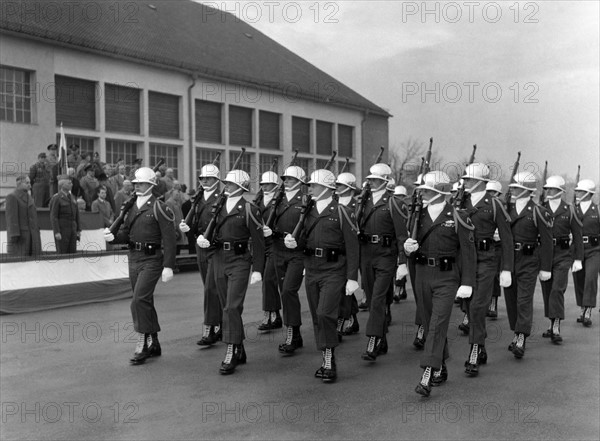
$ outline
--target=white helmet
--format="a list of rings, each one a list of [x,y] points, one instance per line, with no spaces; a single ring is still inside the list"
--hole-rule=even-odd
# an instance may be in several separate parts
[[[489,180],[486,185],[486,191],[494,191],[500,193],[502,193],[502,185],[499,181],[495,180]]]
[[[135,178],[131,181],[133,184],[138,183],[149,183],[156,186],[156,174],[151,168],[147,167],[141,167],[135,171]]]
[[[386,189],[389,191],[393,192],[394,191],[396,186],[395,180],[392,176],[386,185]]]
[[[222,181],[226,183],[230,182],[235,184],[242,189],[249,192],[250,186],[250,177],[248,173],[242,170],[231,170]]]
[[[392,170],[391,170],[390,166],[384,163],[379,163],[372,165],[369,171],[371,173],[367,177],[367,179],[379,179],[383,180],[387,182],[391,179]]]
[[[547,179],[545,185],[542,187],[545,189],[558,189],[562,191],[565,191],[565,187],[566,183],[563,177],[557,175],[555,176],[551,176]]]
[[[346,186],[354,190],[356,190],[356,176],[351,173],[346,172],[339,174],[336,181],[336,184],[341,184]]]
[[[269,183],[273,184],[277,184],[278,182],[278,176],[275,172],[271,171],[267,171],[262,174],[260,183],[258,184],[269,184]]]
[[[406,196],[407,195],[407,191],[406,187],[402,185],[399,185],[395,187],[394,191],[394,195]]]
[[[326,187],[332,189],[336,189],[335,185],[336,181],[335,176],[331,171],[324,169],[315,170],[310,176],[309,184],[318,184]]]
[[[441,171],[433,171],[424,175],[423,179],[424,183],[417,188],[420,189],[427,189],[435,191],[441,194],[450,194],[451,185],[449,176],[445,173]]]
[[[290,177],[298,179],[302,183],[306,184],[306,174],[304,170],[300,167],[298,166],[290,166],[286,168],[284,172],[281,176],[282,180],[285,180],[286,177]]]
[[[201,169],[198,178],[206,178],[210,177],[218,179],[220,178],[220,174],[219,169],[216,165],[212,164],[205,164]]]
[[[593,194],[595,194],[596,188],[595,182],[590,179],[585,179],[580,181],[579,181],[575,189],[575,191],[584,191]]]
[[[474,163],[467,165],[462,178],[467,178],[474,179],[482,181],[486,181],[489,180],[490,172],[489,168],[486,164],[480,163]]]
[[[537,181],[535,174],[527,171],[522,172],[517,172],[514,177],[514,181],[509,184],[509,187],[520,188],[525,190],[536,191]]]

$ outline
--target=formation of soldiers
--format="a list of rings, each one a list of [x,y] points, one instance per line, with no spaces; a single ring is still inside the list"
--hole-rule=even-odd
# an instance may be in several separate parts
[[[589,179],[578,180],[572,205],[566,201],[565,180],[559,176],[546,177],[539,201],[534,201],[538,180],[534,173],[514,171],[504,199],[500,182],[491,180],[488,165],[470,161],[455,188],[446,172],[423,170],[410,197],[405,186],[395,185],[389,165],[377,161],[360,189],[353,174],[345,171],[336,176],[326,167],[309,174],[297,165],[289,165],[279,177],[273,170],[263,173],[258,194],[252,203],[242,196],[250,190],[250,175],[234,166],[223,180],[216,164],[207,164],[200,170],[199,185],[190,214],[177,228],[196,239],[198,264],[204,288],[204,328],[198,345],[213,345],[222,339],[227,349],[219,373],[230,374],[247,361],[242,313],[247,286],[262,281],[264,319],[258,329],[265,332],[285,327],[285,340],[277,347],[281,356],[291,356],[304,345],[299,291],[304,280],[316,346],[323,356],[314,376],[327,383],[337,380],[335,351],[344,336],[359,333],[358,303],[354,294],[362,285],[369,313],[362,359],[371,364],[388,351],[387,331],[391,319],[390,304],[407,297],[405,286],[409,275],[416,304],[414,346],[423,352],[419,363],[424,370],[415,390],[424,397],[447,380],[448,332],[453,305],[459,301],[466,316],[460,328],[469,335],[469,347],[465,349],[465,376],[476,377],[482,364],[486,364],[486,317],[496,317],[500,287],[504,288],[507,316],[514,337],[508,348],[516,358],[523,358],[532,327],[534,290],[539,277],[549,329],[542,335],[556,345],[562,342],[560,324],[565,318],[564,306],[569,270],[573,275],[577,305],[582,309],[577,321],[590,328],[592,309],[596,307],[600,266],[600,219],[597,205],[592,200],[597,186]],[[139,340],[132,361],[135,365],[161,353],[157,335],[160,329],[152,295],[158,279],[171,280],[175,257],[174,236],[169,210],[151,194],[156,179],[150,168],[137,169],[134,181],[137,198],[120,231],[105,230],[105,240],[130,244],[130,276],[134,294],[131,310]]]

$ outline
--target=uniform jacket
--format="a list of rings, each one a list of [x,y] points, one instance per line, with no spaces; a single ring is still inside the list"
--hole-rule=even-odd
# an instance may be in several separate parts
[[[576,214],[582,223],[582,236],[588,237],[588,243],[584,244],[585,249],[594,248],[589,241],[589,236],[596,236],[600,235],[600,221],[599,206],[592,202],[585,214],[582,211],[579,205],[577,205],[576,210]]]
[[[474,234],[476,249],[481,240],[489,240],[492,249],[494,245],[493,237],[495,230],[498,229],[501,241],[502,255],[502,269],[508,271],[512,271],[514,264],[514,248],[513,237],[510,224],[510,216],[509,216],[500,200],[487,194],[485,194],[481,200],[473,207],[470,199],[467,200],[466,207],[466,212],[475,228]]]
[[[49,186],[51,176],[49,171],[47,167],[47,162],[37,162],[31,166],[29,175],[30,179],[32,185],[37,184],[48,184]]]
[[[5,215],[6,219],[7,235],[9,239],[12,237],[20,237],[25,240],[27,236],[31,236],[31,247],[33,256],[41,252],[41,240],[37,217],[37,211],[33,199],[26,191],[20,190],[16,190],[6,196],[6,208]]]
[[[272,229],[274,243],[278,244],[280,249],[282,248],[289,251],[283,244],[284,237],[289,233],[291,234],[294,230],[298,222],[303,204],[301,191],[298,191],[290,201],[288,201],[285,195],[276,210]],[[298,246],[295,250],[301,251],[305,246],[304,242],[301,237],[298,242]],[[276,195],[269,204],[269,211],[273,210],[274,201],[276,200]]]
[[[520,214],[517,214],[515,204],[511,204],[512,207],[509,213],[511,220],[511,228],[513,235],[513,239],[515,243],[536,244],[540,244],[540,270],[550,272],[552,269],[553,253],[552,232],[551,217],[547,210],[541,207],[530,199],[527,204],[523,209]]]
[[[575,210],[568,204],[562,200],[555,213],[551,210],[549,201],[546,201],[543,206],[548,212],[552,219],[552,238],[557,239],[564,238],[572,236],[572,244],[573,258],[576,260],[583,260],[583,252],[582,227],[579,222],[579,219],[576,219]]]
[[[433,222],[426,208],[422,209],[418,221],[418,230],[417,239],[419,246],[417,253],[421,253],[428,258],[455,257],[457,264],[460,263],[461,273],[461,284],[474,287],[476,279],[476,267],[477,257],[474,242],[473,226],[465,213],[455,210],[453,206],[446,202],[444,208],[437,218]],[[462,222],[458,219],[459,215]]]
[[[212,217],[212,212],[211,210],[216,202],[221,193],[219,189],[216,189],[209,197],[206,201],[203,195],[199,196],[200,200],[194,209],[193,219],[190,226],[191,232],[195,234],[196,237],[202,234],[206,229]]]
[[[52,197],[50,204],[50,219],[54,234],[61,233],[61,231],[72,229],[72,231],[79,232],[81,231],[79,211],[75,198],[69,193],[60,191]]]
[[[163,266],[169,268],[175,268],[176,248],[176,237],[175,228],[173,222],[173,214],[163,202],[157,200],[153,195],[140,209],[135,203],[128,213],[122,227],[116,236],[115,243],[125,243],[129,242],[150,243],[158,244],[162,242],[163,248]],[[153,210],[154,203],[160,204],[164,213],[172,217],[168,219],[163,215],[160,209]],[[153,214],[156,210],[157,217]]]

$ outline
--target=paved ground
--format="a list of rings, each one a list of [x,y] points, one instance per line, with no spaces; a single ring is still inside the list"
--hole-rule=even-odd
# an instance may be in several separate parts
[[[413,392],[420,377],[419,353],[412,348],[414,303],[410,300],[393,306],[393,324],[389,333],[390,351],[371,366],[359,358],[367,342],[363,334],[347,337],[337,351],[339,381],[326,386],[312,376],[320,361],[320,354],[315,350],[306,299],[302,296],[305,347],[294,357],[281,358],[276,347],[283,339],[283,333],[261,334],[255,330],[261,318],[259,286],[248,291],[244,316],[246,322],[248,362],[229,377],[217,374],[224,352],[223,344],[204,350],[195,345],[200,332],[201,304],[198,272],[179,273],[169,285],[160,284],[155,298],[162,328],[163,356],[136,368],[127,363],[135,345],[127,300],[25,314],[0,316],[2,333],[1,372],[2,439],[149,439],[161,440],[202,439],[262,439],[285,440],[308,439],[421,439],[426,440],[541,439],[599,439],[599,365],[600,343],[598,314],[595,310],[591,330],[575,323],[577,312],[571,286],[567,294],[567,319],[562,328],[565,344],[556,347],[540,336],[548,324],[544,318],[540,291],[535,294],[535,328],[523,360],[516,360],[506,349],[511,337],[501,299],[500,319],[489,323],[488,363],[476,379],[465,378],[463,364],[468,352],[468,340],[455,329],[461,317],[456,307],[450,331],[449,381],[425,400]],[[360,312],[359,318],[363,330],[368,313]]]

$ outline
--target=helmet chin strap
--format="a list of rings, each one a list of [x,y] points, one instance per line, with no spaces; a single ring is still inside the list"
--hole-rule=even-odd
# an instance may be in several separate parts
[[[350,189],[352,188],[344,186],[346,187],[341,191],[337,190],[335,192],[340,196],[352,190]]]
[[[472,193],[477,191],[477,189],[480,185],[481,184],[485,182],[481,181],[477,181],[477,182],[473,187],[469,188],[465,187],[465,191],[469,193]],[[481,190],[482,191],[486,190],[485,189],[485,188]]]
[[[373,192],[378,191],[385,188],[387,184],[388,183],[384,180],[380,180],[382,181],[382,184],[376,188],[372,188],[371,191]]]
[[[426,207],[431,204],[442,196],[439,192],[436,196],[433,197],[428,200],[423,200],[423,207]]]
[[[517,200],[515,199],[520,199],[525,197],[529,197],[530,191],[531,190],[527,190],[523,189],[518,195],[511,195],[511,198]]]
[[[215,181],[213,184],[207,187],[205,187],[203,186],[205,191],[206,191],[210,192],[214,190],[218,184],[218,181]]]
[[[232,192],[226,191],[223,193],[228,197],[232,197],[236,195],[238,193],[244,191],[240,188],[239,188]]]
[[[275,193],[277,188],[278,187],[275,187],[270,190],[266,191],[267,190],[263,190],[263,192],[265,195],[269,195]]]
[[[586,192],[586,194],[580,197],[577,197],[576,195],[576,201],[579,203],[585,201],[592,198],[592,194],[588,192]]]
[[[147,190],[142,193],[137,191],[136,190],[136,194],[138,197],[142,197],[146,196],[152,192],[152,190],[153,186],[150,186]]]
[[[299,181],[289,188],[286,188],[286,193],[295,191],[296,190],[303,184],[301,183],[303,182]]]
[[[329,188],[325,188],[320,194],[312,198],[317,201],[322,199],[323,195],[329,190]]]
[[[548,200],[551,200],[560,199],[562,195],[564,192],[564,190],[562,190],[556,194],[552,196],[546,196],[547,201]]]

